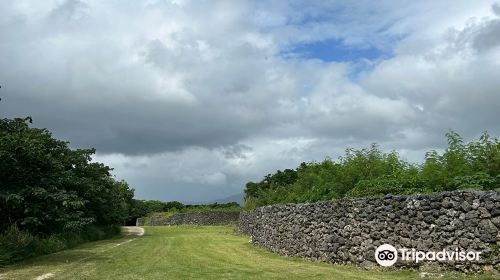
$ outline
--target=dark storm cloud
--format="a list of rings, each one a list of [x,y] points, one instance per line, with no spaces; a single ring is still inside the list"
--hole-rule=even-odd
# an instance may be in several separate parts
[[[71,30],[65,29],[65,24],[73,24],[93,12],[89,6],[78,1],[67,1],[51,9],[46,16],[33,23],[22,21],[17,27],[27,38],[21,38],[17,33],[7,29],[3,37],[11,43],[0,45],[2,53],[12,53],[0,63],[0,73],[5,84],[3,111],[7,116],[32,115],[37,126],[47,127],[77,147],[94,147],[101,153],[147,154],[179,150],[191,146],[199,146],[211,148],[234,144],[267,125],[265,107],[274,104],[274,100],[265,100],[257,93],[253,94],[251,84],[256,82],[255,67],[262,68],[257,58],[255,63],[248,57],[231,57],[247,47],[243,43],[230,48],[224,57],[215,61],[201,41],[185,36],[167,41],[176,45],[169,49],[158,39],[148,40],[129,46],[121,44],[129,37],[121,34],[109,34],[118,38],[109,37],[95,25],[86,26],[83,22],[73,25]],[[42,34],[30,38],[32,33],[45,28],[50,29]],[[9,27],[20,16],[14,16],[4,25]],[[241,103],[238,98],[247,95],[246,100]],[[57,28],[51,29],[56,21]],[[219,67],[218,62],[226,64]]]
[[[144,100],[140,98],[129,97],[123,99],[104,97],[97,99],[82,101],[74,100],[61,94],[59,98],[47,100],[41,96],[21,92],[10,80],[3,92],[4,102],[2,110],[6,115],[13,116],[32,115],[35,121],[34,126],[47,127],[54,131],[61,138],[71,140],[72,145],[79,147],[95,147],[99,152],[104,153],[118,152],[128,154],[153,153],[176,150],[191,146],[217,147],[231,144],[246,136],[261,125],[265,125],[256,121],[252,123],[232,117],[221,108],[209,108],[196,105],[172,104],[165,102]]]

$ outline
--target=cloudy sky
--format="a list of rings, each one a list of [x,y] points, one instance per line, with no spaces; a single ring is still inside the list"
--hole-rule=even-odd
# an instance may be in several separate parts
[[[34,126],[50,128],[56,137],[70,141],[73,148],[97,148],[95,159],[114,167],[116,177],[128,181],[140,199],[180,200],[186,202],[205,202],[242,192],[245,181],[256,180],[277,169],[294,168],[301,162],[338,157],[346,147],[362,147],[376,141],[385,150],[397,149],[407,160],[420,161],[427,150],[446,146],[444,135],[450,128],[457,131],[468,141],[486,130],[496,137],[500,133],[500,5],[492,1],[237,1],[191,1],[187,0],[155,1],[106,1],[88,0],[48,1],[0,1],[1,11],[0,24],[0,117],[33,116]]]

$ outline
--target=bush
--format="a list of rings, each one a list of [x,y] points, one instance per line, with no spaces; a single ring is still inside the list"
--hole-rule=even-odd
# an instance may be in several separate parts
[[[39,255],[48,254],[63,250],[67,248],[68,248],[68,244],[66,244],[66,240],[58,236],[49,236],[48,238],[42,239],[39,240],[35,242],[36,251],[36,255]]]
[[[463,176],[457,176],[452,180],[448,186],[448,190],[462,190],[466,189],[475,190],[493,190],[500,187],[500,174],[495,177],[491,176],[488,173],[480,172],[473,175]]]
[[[357,197],[376,196],[380,196],[388,194],[396,194],[405,195],[417,193],[421,193],[425,192],[426,188],[426,182],[416,179],[408,179],[386,178],[378,178],[380,179],[367,180],[363,180],[357,183],[355,187],[348,192],[346,196],[349,197]]]
[[[30,233],[23,231],[19,230],[17,226],[10,226],[4,233],[0,235],[0,265],[2,265],[14,262],[21,260],[25,256],[29,256],[31,253],[36,239]]]

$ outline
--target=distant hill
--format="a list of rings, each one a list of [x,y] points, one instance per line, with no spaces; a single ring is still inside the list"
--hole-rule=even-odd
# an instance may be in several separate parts
[[[242,193],[237,193],[239,194],[232,195],[228,197],[223,198],[212,201],[209,203],[223,203],[236,202],[241,205],[243,206],[244,202],[244,194]]]

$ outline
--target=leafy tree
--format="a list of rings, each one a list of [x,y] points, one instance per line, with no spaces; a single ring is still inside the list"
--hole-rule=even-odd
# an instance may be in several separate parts
[[[72,231],[78,231],[91,224],[104,225],[121,224],[128,216],[129,208],[133,195],[133,190],[124,182],[116,182],[110,174],[111,169],[101,163],[91,162],[91,156],[95,153],[95,149],[70,149],[67,142],[54,139],[48,129],[30,128],[28,124],[33,121],[29,118],[0,119],[0,213],[0,232],[5,231],[7,226],[14,225],[20,229],[36,234],[47,234],[55,232]]]

